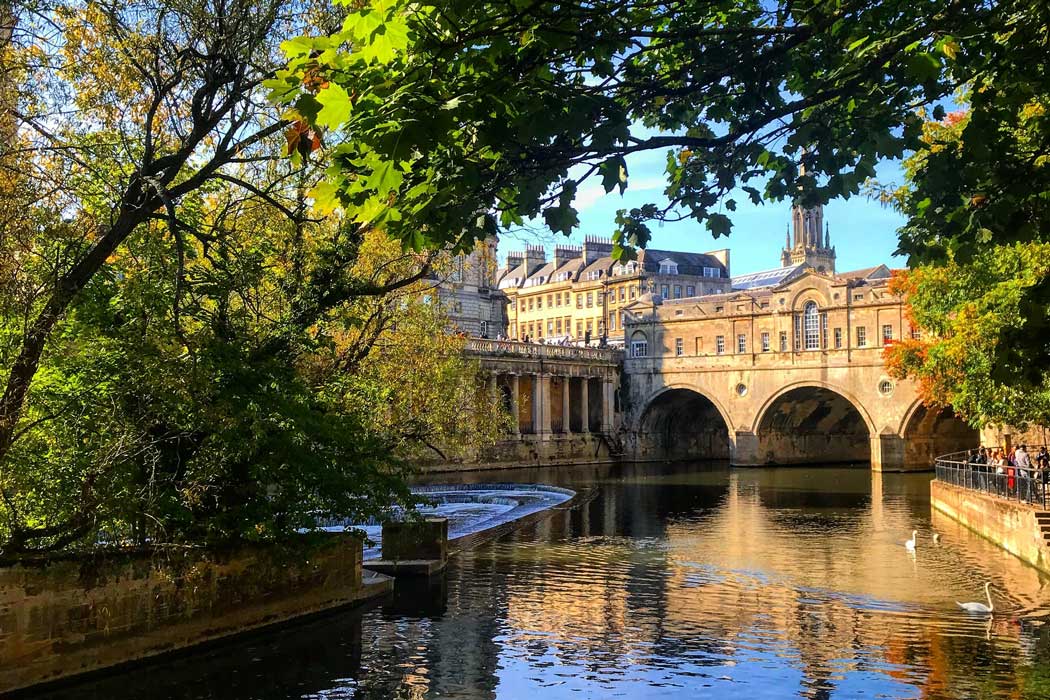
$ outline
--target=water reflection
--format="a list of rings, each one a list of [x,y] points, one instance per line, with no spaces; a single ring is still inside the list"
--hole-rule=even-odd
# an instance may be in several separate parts
[[[400,586],[395,596],[370,610],[340,615],[217,650],[80,686],[47,697],[152,699],[345,698],[658,698],[1047,697],[1050,692],[1050,642],[1039,621],[1050,612],[1046,577],[949,520],[929,513],[928,475],[873,475],[865,469],[734,470],[662,465],[463,475],[469,481],[538,481],[593,491],[593,497],[576,510],[559,512],[535,526],[457,558],[437,586]],[[954,600],[978,600],[984,581],[991,580],[1005,614],[989,621],[959,612]],[[919,531],[918,551],[912,556],[901,546],[913,528]],[[943,533],[939,544],[932,543],[932,531]]]

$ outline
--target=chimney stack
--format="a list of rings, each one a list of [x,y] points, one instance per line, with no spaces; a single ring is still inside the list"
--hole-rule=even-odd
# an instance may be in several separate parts
[[[508,270],[512,270],[522,265],[525,259],[523,251],[509,251],[507,255],[507,266]]]
[[[613,245],[612,239],[595,236],[586,236],[583,245],[583,255],[585,262],[589,264],[603,257],[611,256]]]
[[[569,245],[559,245],[554,247],[554,262],[556,267],[560,267],[569,261],[581,258],[583,254],[583,249],[581,246]]]
[[[545,251],[542,245],[531,245],[527,244],[525,248],[524,258],[527,268],[527,273],[531,273],[535,267],[542,266],[546,261],[546,256]]]

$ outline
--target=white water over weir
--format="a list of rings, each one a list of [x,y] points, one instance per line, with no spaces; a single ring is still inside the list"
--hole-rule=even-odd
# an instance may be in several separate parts
[[[411,491],[426,501],[417,509],[421,515],[442,517],[448,519],[448,536],[450,541],[485,531],[567,502],[576,495],[575,491],[558,487],[535,484],[492,483],[488,484],[458,484],[415,486]],[[378,523],[351,523],[344,520],[332,519],[323,521],[321,529],[332,532],[357,529],[363,531],[374,544],[364,550],[364,560],[378,559],[381,553],[382,525]]]

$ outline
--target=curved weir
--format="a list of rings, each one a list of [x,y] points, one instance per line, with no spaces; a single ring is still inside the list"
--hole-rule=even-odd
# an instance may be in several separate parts
[[[448,534],[450,542],[491,529],[567,502],[576,495],[575,491],[546,485],[505,483],[501,484],[456,484],[416,486],[410,490],[429,502],[418,509],[423,516],[438,516],[448,519]],[[364,560],[379,559],[381,551],[382,526],[378,523],[354,524],[330,521],[323,528],[330,531],[339,531],[352,528],[363,530],[374,545],[364,550]]]

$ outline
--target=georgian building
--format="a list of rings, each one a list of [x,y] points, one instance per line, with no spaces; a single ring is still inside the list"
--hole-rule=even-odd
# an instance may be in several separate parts
[[[630,357],[710,357],[714,364],[755,363],[757,357],[793,362],[795,354],[816,351],[842,353],[881,352],[882,346],[913,332],[904,320],[902,300],[888,291],[891,270],[884,265],[835,274],[835,251],[823,219],[823,207],[807,209],[797,205],[792,208],[793,242],[789,231],[788,246],[782,252],[783,267],[733,277],[727,291],[679,299],[654,291],[627,307],[627,350]]]
[[[510,338],[552,341],[593,342],[605,337],[610,344],[621,344],[624,339],[624,309],[644,295],[653,293],[676,299],[730,291],[730,262],[728,249],[705,253],[689,253],[650,249],[638,251],[637,260],[617,262],[611,258],[613,244],[610,239],[588,236],[581,246],[557,245],[549,262],[542,246],[526,246],[524,251],[508,253],[506,266],[499,272],[498,285],[506,300],[507,333]]]
[[[457,329],[470,336],[495,338],[506,333],[506,323],[505,312],[506,300],[496,284],[498,270],[497,253],[498,238],[492,237],[478,243],[469,254],[459,254],[452,259],[450,268],[437,282],[436,289],[438,298],[451,322]]]

